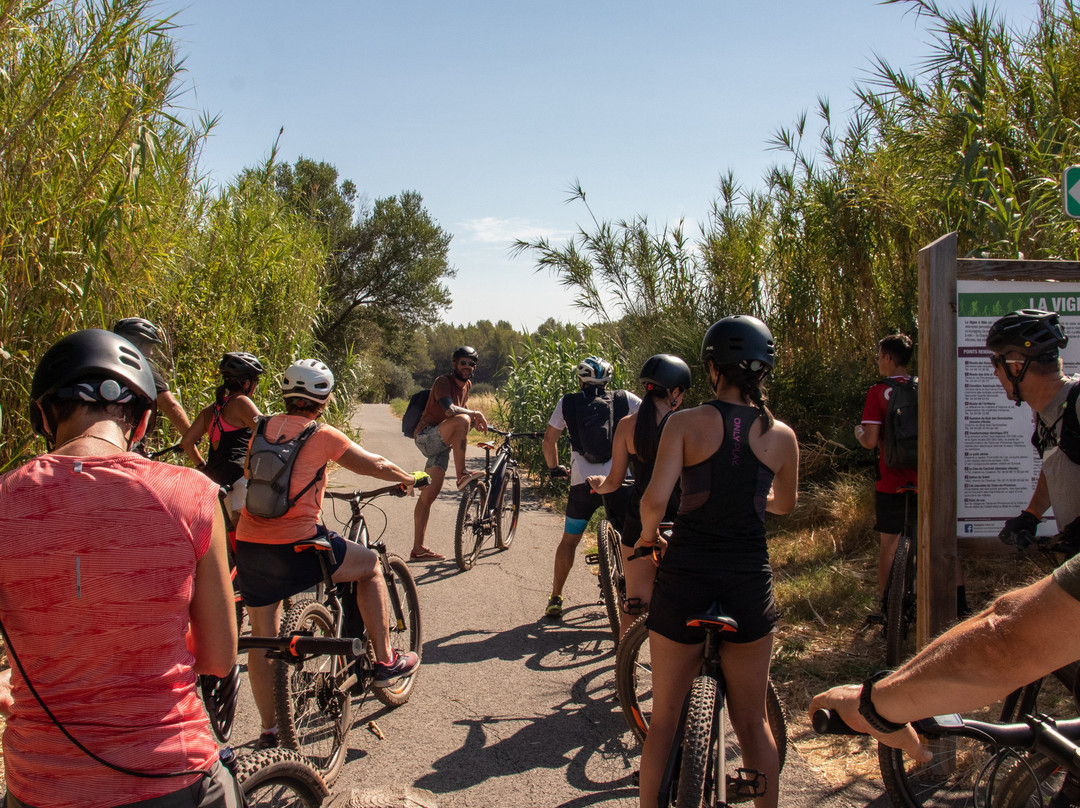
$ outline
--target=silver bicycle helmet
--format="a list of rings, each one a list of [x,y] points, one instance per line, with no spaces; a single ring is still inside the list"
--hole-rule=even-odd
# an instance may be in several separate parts
[[[280,381],[283,398],[303,398],[322,403],[328,399],[334,387],[335,380],[332,372],[327,365],[316,359],[303,359],[295,362],[286,370]]]

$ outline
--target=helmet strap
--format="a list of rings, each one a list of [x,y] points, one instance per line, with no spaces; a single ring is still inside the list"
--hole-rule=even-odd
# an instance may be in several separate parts
[[[1020,407],[1024,400],[1020,391],[1019,385],[1025,376],[1032,359],[1026,356],[1024,362],[1015,376],[1010,372],[1008,363],[1003,361],[1003,367],[1005,376],[1011,383],[1013,387],[1013,395],[1015,406]]]

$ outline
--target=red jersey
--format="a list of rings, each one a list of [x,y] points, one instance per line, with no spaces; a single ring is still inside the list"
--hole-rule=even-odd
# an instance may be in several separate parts
[[[869,388],[864,406],[861,423],[877,425],[879,429],[878,446],[878,478],[875,490],[885,493],[897,493],[900,488],[907,485],[917,485],[917,469],[895,469],[886,465],[882,449],[884,436],[883,432],[888,406],[888,401],[892,394],[892,387],[881,381]],[[907,381],[912,377],[902,375],[890,377],[898,381]]]
[[[49,709],[74,737],[101,758],[128,769],[158,773],[210,768],[218,755],[195,684],[194,659],[186,644],[196,565],[209,548],[214,515],[218,509],[217,484],[193,469],[151,461],[131,452],[96,458],[45,455],[0,478],[0,616],[29,679]],[[71,743],[45,714],[14,664],[12,674],[13,709],[2,738],[7,786],[19,800],[32,805],[60,808],[91,805],[106,808],[171,793],[193,783],[197,777],[146,779],[118,773],[91,759]]]

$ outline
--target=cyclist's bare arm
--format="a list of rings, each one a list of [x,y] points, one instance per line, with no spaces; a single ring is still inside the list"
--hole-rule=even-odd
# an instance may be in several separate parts
[[[403,483],[411,487],[414,482],[414,477],[386,458],[368,451],[353,442],[345,453],[338,458],[336,462],[344,468],[358,474],[388,481]]]
[[[171,391],[166,391],[157,395],[156,402],[159,409],[168,419],[179,435],[184,435],[190,427],[190,422],[185,412]]]
[[[204,463],[204,459],[199,451],[198,446],[208,431],[211,422],[213,407],[205,407],[197,416],[195,420],[183,434],[181,441],[181,448],[197,467]]]
[[[587,481],[594,492],[598,494],[608,494],[613,493],[619,489],[626,477],[633,440],[633,435],[637,416],[634,414],[623,417],[617,425],[613,438],[611,466],[607,476],[601,475],[588,476]]]
[[[782,515],[790,513],[795,507],[797,500],[799,449],[797,439],[791,428],[779,421],[774,421],[773,426],[752,442],[752,449],[759,460],[773,470],[774,474],[772,486],[766,502],[766,510],[771,513]]]
[[[871,450],[877,447],[880,434],[880,424],[863,422],[855,426],[855,435],[858,441],[863,448]]]
[[[194,656],[196,673],[225,677],[235,664],[237,644],[237,629],[233,618],[234,599],[226,552],[226,532],[223,515],[219,508],[215,508],[213,530],[209,549],[197,563],[190,612],[190,625],[187,637],[187,646]]]
[[[0,717],[5,717],[9,716],[13,705],[13,700],[11,694],[11,669],[0,673]]]
[[[1049,494],[1048,485],[1042,470],[1040,472],[1036,487],[1033,493],[1029,504],[1026,509],[1037,516],[1041,517],[1049,508],[1051,504]]]
[[[896,672],[872,686],[872,704],[882,717],[896,723],[979,708],[991,703],[1019,687],[1080,658],[1080,634],[1070,629],[1080,623],[1080,603],[1049,577],[1000,597],[986,610],[943,633]],[[823,708],[836,709],[852,728],[867,733],[920,759],[927,759],[910,727],[888,735],[872,730],[858,712],[860,685],[845,685],[818,695],[811,701],[810,712]]]

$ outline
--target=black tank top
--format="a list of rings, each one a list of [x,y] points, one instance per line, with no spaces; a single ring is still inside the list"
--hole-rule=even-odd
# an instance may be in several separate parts
[[[646,462],[632,453],[629,457],[629,465],[634,478],[634,484],[630,499],[631,514],[639,518],[639,507],[641,498],[650,481],[654,468],[655,462]],[[678,511],[681,494],[680,485],[677,481],[669,499],[664,518],[665,521],[673,521]],[[674,411],[668,411],[658,425],[658,437],[662,432],[667,420]]]
[[[231,427],[221,417],[221,412],[230,399],[226,399],[221,406],[214,405],[215,409],[210,434],[211,440],[204,473],[220,485],[230,485],[243,475],[245,458],[252,435],[252,430],[247,427]]]
[[[719,554],[734,566],[755,566],[768,562],[764,524],[766,500],[775,474],[754,455],[749,444],[749,431],[762,412],[757,407],[737,405],[715,400],[706,403],[718,409],[724,419],[724,439],[716,453],[701,463],[684,468],[681,477],[681,502],[671,543],[672,549],[702,549]]]

